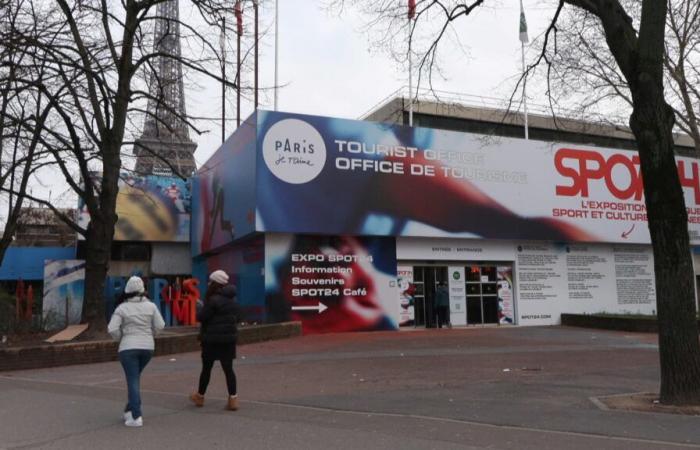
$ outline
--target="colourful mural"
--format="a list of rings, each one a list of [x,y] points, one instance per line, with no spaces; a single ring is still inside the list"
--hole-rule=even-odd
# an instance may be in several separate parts
[[[68,325],[79,324],[81,319],[84,294],[85,260],[57,260],[46,262],[44,270],[44,283],[42,317],[45,329],[50,330],[63,328]]]
[[[191,199],[189,183],[177,177],[150,176],[138,176],[133,173],[123,173],[120,180],[116,211],[119,218],[116,226],[114,240],[120,241],[186,242],[189,240],[190,228]],[[80,207],[79,226],[87,227],[90,217],[85,204],[81,201]]]
[[[256,116],[252,115],[198,171],[193,180],[193,195],[194,201],[192,217],[192,255],[196,256],[214,250],[255,231],[255,182]]]

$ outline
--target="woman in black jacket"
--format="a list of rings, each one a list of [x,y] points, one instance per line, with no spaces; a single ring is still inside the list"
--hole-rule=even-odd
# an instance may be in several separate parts
[[[198,301],[197,319],[200,323],[202,369],[199,380],[198,392],[191,394],[190,398],[197,407],[203,406],[205,393],[210,380],[211,371],[215,361],[220,361],[226,379],[229,396],[227,406],[229,410],[238,410],[238,404],[236,378],[233,368],[233,361],[236,357],[237,325],[240,315],[240,310],[236,301],[236,290],[234,286],[228,283],[229,279],[228,275],[222,270],[217,270],[210,275],[205,300],[201,306]]]

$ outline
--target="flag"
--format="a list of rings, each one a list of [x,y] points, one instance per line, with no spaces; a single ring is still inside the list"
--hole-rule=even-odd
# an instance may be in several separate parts
[[[415,0],[408,0],[408,19],[410,20],[414,18],[415,16],[416,8],[416,4]]]
[[[243,31],[242,12],[241,4],[240,0],[237,0],[235,4],[235,14],[237,25],[237,31],[238,35],[242,35]]]
[[[525,44],[529,42],[526,19],[525,16],[522,0],[520,2],[520,19],[519,32],[519,36],[521,43]]]

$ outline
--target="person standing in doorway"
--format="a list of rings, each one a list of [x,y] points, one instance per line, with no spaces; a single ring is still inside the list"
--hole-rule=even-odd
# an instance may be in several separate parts
[[[140,392],[140,376],[153,354],[155,346],[154,337],[156,333],[164,328],[165,323],[157,307],[146,297],[143,280],[137,276],[133,276],[127,281],[124,291],[124,301],[115,310],[108,325],[108,331],[113,338],[119,341],[119,358],[125,374],[128,393],[128,401],[124,411],[124,416],[125,425],[131,427],[141,427],[143,423]]]
[[[445,282],[440,282],[437,288],[435,296],[435,304],[437,311],[437,317],[438,327],[442,328],[443,324],[449,327],[449,322],[448,318],[449,312],[449,294],[448,289]]]
[[[202,369],[200,374],[198,390],[190,395],[191,401],[198,407],[202,407],[204,403],[204,396],[210,380],[211,372],[214,364],[218,359],[225,374],[229,398],[228,396],[227,409],[234,411],[238,409],[238,403],[236,377],[233,368],[233,361],[236,357],[237,327],[240,316],[240,310],[236,300],[236,290],[234,285],[230,284],[228,275],[222,270],[216,270],[210,275],[204,303],[198,302],[197,319],[200,323]]]

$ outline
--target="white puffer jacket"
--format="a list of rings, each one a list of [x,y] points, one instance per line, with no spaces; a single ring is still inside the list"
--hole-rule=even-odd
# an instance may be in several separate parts
[[[118,306],[114,312],[108,325],[108,331],[113,338],[120,341],[119,347],[119,351],[135,349],[154,350],[154,337],[158,332],[164,328],[165,323],[157,307],[146,297],[137,295],[128,299],[129,300]]]

